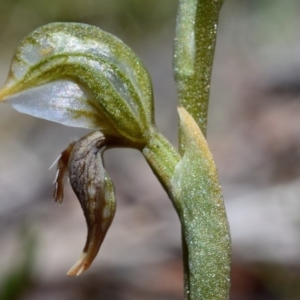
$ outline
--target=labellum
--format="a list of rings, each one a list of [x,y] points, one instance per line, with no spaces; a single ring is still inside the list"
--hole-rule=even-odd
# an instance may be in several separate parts
[[[88,268],[96,256],[113,219],[115,213],[116,205],[113,183],[104,168],[102,156],[106,146],[106,141],[105,137],[101,132],[97,131],[90,134],[84,137],[77,142],[70,144],[62,154],[58,162],[58,171],[55,183],[56,183],[54,194],[55,201],[61,203],[63,200],[63,187],[66,177],[68,176],[72,187],[75,193],[78,198],[84,213],[86,219],[88,231],[87,240],[82,254],[76,264],[66,273],[70,276],[79,275]]]

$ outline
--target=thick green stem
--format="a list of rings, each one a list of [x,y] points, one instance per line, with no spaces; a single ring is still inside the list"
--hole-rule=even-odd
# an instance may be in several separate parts
[[[178,97],[179,105],[184,107],[192,116],[202,131],[205,137],[207,126],[207,117],[211,75],[214,53],[216,38],[219,12],[224,0],[180,0],[177,21],[176,34],[174,46],[174,72],[178,93]],[[183,153],[185,146],[180,128],[179,135],[179,142],[180,153]]]
[[[230,282],[229,280],[231,247],[230,242],[230,233],[215,165],[202,133],[206,137],[207,125],[207,119],[211,77],[219,14],[223,0],[180,0],[177,18],[176,34],[174,46],[174,72],[178,95],[179,106],[184,107],[194,120],[183,117],[189,122],[180,122],[179,129],[179,153],[184,156],[177,168],[173,180],[173,197],[180,206],[178,210],[182,226],[182,240],[185,286],[185,300],[211,299],[228,299]],[[194,139],[198,139],[198,145],[193,145]],[[202,132],[198,132],[197,125]],[[182,116],[188,116],[183,112]]]

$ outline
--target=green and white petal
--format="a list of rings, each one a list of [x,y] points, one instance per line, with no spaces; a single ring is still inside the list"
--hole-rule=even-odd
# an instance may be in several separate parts
[[[93,129],[101,129],[103,126],[102,121],[99,115],[100,114],[89,99],[89,96],[87,92],[77,84],[69,80],[60,80],[38,86],[10,96],[4,99],[4,102],[9,104],[18,111],[32,116],[60,123],[69,126]]]

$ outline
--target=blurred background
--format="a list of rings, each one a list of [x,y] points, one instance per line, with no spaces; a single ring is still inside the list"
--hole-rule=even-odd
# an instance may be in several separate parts
[[[218,166],[232,233],[233,257],[231,300],[300,299],[300,73],[300,2],[296,0],[226,0],[220,18],[218,39],[211,88],[208,140]],[[53,204],[52,194],[55,169],[48,170],[53,162],[71,141],[84,135],[88,132],[22,115],[1,104],[0,118],[0,300],[53,300],[85,299],[98,300],[152,300],[156,299],[171,300],[183,299],[183,286],[179,222],[170,201],[138,151],[120,149],[108,151],[105,155],[106,166],[115,184],[118,203],[117,213],[99,254],[90,269],[78,278],[69,278],[64,275],[81,253],[86,237],[86,226],[78,201],[67,183],[65,201],[61,207]],[[118,36],[140,56],[153,78],[157,124],[162,133],[176,146],[177,140],[176,94],[172,75],[172,53],[177,1],[142,0],[0,0],[0,85],[4,84],[12,55],[20,40],[36,28],[49,22],[62,21],[82,22],[95,25]]]

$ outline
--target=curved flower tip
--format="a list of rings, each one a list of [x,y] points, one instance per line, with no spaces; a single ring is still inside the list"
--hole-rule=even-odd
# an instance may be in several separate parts
[[[106,146],[106,137],[100,132],[93,132],[75,143],[70,145],[62,154],[58,162],[58,173],[56,181],[56,186],[54,195],[55,201],[62,202],[63,195],[62,191],[65,176],[68,172],[71,185],[75,193],[79,200],[85,216],[88,230],[87,240],[83,252],[78,260],[68,272],[69,276],[79,275],[89,267],[96,256],[114,217],[116,207],[114,189],[113,183],[107,174],[103,166],[102,156]]]
[[[116,207],[115,203],[115,199],[113,183],[107,175],[105,175],[104,190],[104,196],[103,201],[99,204],[99,208],[89,214],[89,216],[86,215],[86,219],[88,227],[88,234],[86,244],[83,251],[78,260],[71,268],[67,273],[68,276],[80,275],[84,271],[89,268],[97,254],[114,217]]]
[[[83,252],[78,260],[70,269],[67,273],[68,276],[79,276],[83,271],[87,269],[87,267],[88,267],[86,258],[88,254]]]

